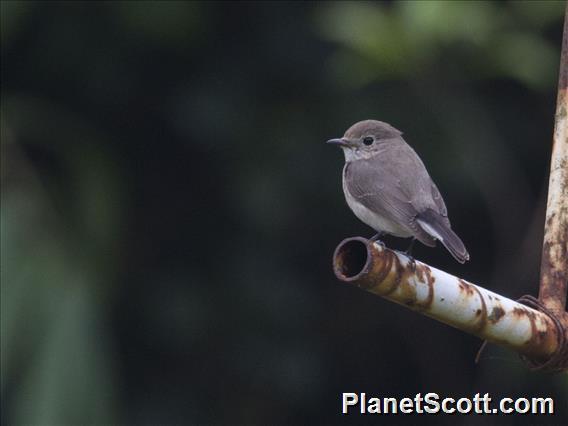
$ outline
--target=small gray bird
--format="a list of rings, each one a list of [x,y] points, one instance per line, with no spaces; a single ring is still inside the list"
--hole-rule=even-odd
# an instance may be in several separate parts
[[[358,218],[378,232],[376,238],[386,233],[400,237],[413,237],[429,247],[435,246],[435,240],[440,240],[458,262],[463,263],[470,257],[461,239],[452,231],[445,204],[438,189],[430,177],[423,163],[416,153],[404,140],[401,132],[385,122],[373,120],[366,120],[357,123],[350,127],[342,138],[329,140],[327,143],[339,145],[343,149],[346,161],[343,171],[343,189],[348,205]]]

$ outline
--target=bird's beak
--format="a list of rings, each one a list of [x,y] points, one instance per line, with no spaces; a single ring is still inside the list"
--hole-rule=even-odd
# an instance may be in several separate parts
[[[331,139],[325,142],[328,144],[332,144],[342,146],[348,146],[349,142],[345,139],[341,138],[334,138],[336,139]]]

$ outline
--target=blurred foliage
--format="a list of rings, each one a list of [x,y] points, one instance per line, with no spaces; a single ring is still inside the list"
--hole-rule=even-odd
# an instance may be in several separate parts
[[[429,1],[300,3],[143,1],[81,2],[1,1],[2,66],[1,129],[1,415],[5,424],[187,424],[364,423],[367,418],[340,417],[339,393],[358,390],[391,397],[432,391],[455,397],[489,392],[493,396],[554,396],[559,411],[553,419],[510,416],[478,419],[490,424],[562,424],[566,417],[567,379],[531,374],[513,354],[489,347],[479,367],[472,364],[480,341],[336,282],[329,267],[334,245],[349,234],[372,235],[346,208],[340,186],[342,155],[321,143],[363,118],[377,118],[399,127],[424,160],[446,199],[453,226],[467,244],[473,260],[461,267],[442,249],[416,248],[416,257],[511,297],[536,293],[564,4],[558,1],[458,2]],[[419,418],[425,424],[470,424],[477,419],[449,417]],[[407,243],[391,237],[386,244],[400,248]],[[417,423],[417,417],[395,419],[401,423]]]
[[[564,8],[564,2],[514,2],[506,4],[494,2],[401,1],[392,4],[361,2],[352,3],[342,2],[330,3],[317,17],[317,25],[324,38],[338,42],[346,48],[337,51],[332,58],[333,72],[338,83],[347,84],[351,88],[368,84],[376,79],[395,78],[418,78],[432,71],[433,65],[447,54],[448,49],[454,49],[457,53],[451,59],[468,78],[511,77],[534,89],[547,90],[554,86],[558,59],[558,49],[540,33],[526,31],[527,25],[535,29],[542,29],[557,21]]]

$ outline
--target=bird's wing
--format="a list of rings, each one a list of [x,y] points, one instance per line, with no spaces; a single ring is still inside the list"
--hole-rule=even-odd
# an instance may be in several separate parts
[[[432,188],[431,189],[432,197],[437,207],[438,213],[444,217],[448,217],[447,209],[445,205],[444,201],[437,187],[433,181],[432,184]]]
[[[349,163],[346,169],[345,183],[350,195],[370,210],[412,232],[415,237],[426,245],[434,246],[434,239],[418,225],[415,219],[419,212],[412,203],[412,188],[407,188],[402,180],[404,177],[400,170],[413,170],[400,165],[399,158],[396,166],[390,162],[382,162],[374,158],[367,160],[360,160]]]
[[[447,228],[451,227],[446,206],[440,192],[428,173],[422,161],[411,147],[406,144],[401,144],[396,149],[397,163],[401,162],[404,166],[403,170],[409,170],[412,172],[402,174],[403,187],[407,190],[412,204],[417,212],[418,218],[425,218],[424,212],[428,212],[428,218],[436,216],[436,222],[442,224]],[[431,232],[422,226],[422,222],[418,221],[421,227],[430,235],[439,239],[438,235]]]
[[[399,190],[399,182],[396,177],[389,173],[383,168],[375,167],[372,161],[362,160],[349,163],[346,172],[346,184],[350,194],[358,201],[369,209],[392,221],[399,222],[404,221],[408,221],[417,213],[411,204],[409,199],[403,192]]]

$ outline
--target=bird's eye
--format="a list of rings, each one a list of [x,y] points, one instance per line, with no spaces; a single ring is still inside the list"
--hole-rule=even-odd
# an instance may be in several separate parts
[[[369,146],[373,144],[374,140],[372,137],[365,137],[363,140],[363,144],[367,146]]]

